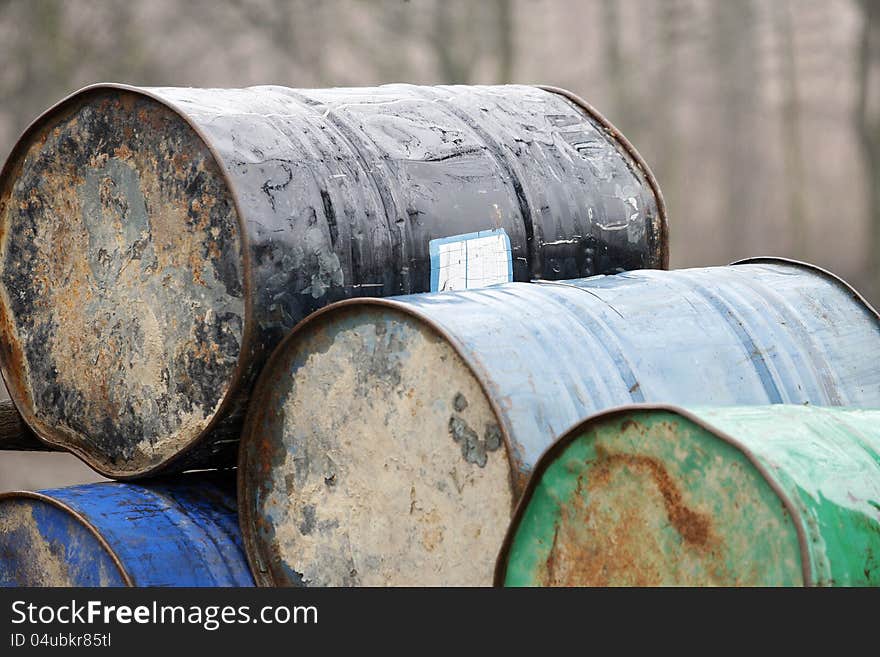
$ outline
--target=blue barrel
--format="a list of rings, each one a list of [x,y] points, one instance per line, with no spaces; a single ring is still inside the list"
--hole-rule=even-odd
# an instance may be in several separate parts
[[[242,440],[239,469],[242,529],[253,572],[259,583],[362,585],[409,584],[488,584],[510,511],[541,452],[572,424],[600,410],[641,401],[693,405],[804,404],[880,408],[880,317],[852,288],[826,271],[797,262],[764,258],[730,266],[672,271],[645,270],[555,283],[511,283],[478,290],[340,302],[310,317],[276,350],[255,391]]]
[[[227,475],[199,474],[147,485],[101,483],[33,492],[13,492],[0,495],[0,586],[173,586],[177,587],[252,586],[253,582],[244,554],[237,522],[233,479]]]

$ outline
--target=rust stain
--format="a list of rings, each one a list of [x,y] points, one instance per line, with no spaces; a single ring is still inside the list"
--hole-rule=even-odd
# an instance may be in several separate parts
[[[3,350],[6,374],[4,378],[7,387],[14,398],[19,399],[30,400],[30,391],[24,384],[24,375],[26,368],[24,353],[17,341],[8,339],[6,336],[14,335],[14,327],[10,315],[6,313],[0,313],[0,322],[4,339],[0,340],[0,346]],[[0,294],[4,294],[1,289]]]
[[[545,578],[543,582],[545,586],[552,586],[557,585],[561,578],[557,572],[557,556],[558,552],[559,526],[557,525],[555,529],[550,551],[544,563]]]
[[[607,586],[624,584],[632,586],[656,586],[662,583],[660,569],[654,564],[645,560],[632,537],[637,536],[643,531],[643,523],[638,510],[627,507],[621,508],[615,523],[611,525],[584,502],[584,479],[579,476],[577,488],[565,505],[555,531],[552,545],[539,580],[543,586]],[[590,533],[602,534],[601,541],[589,541]],[[597,549],[597,543],[605,546]]]
[[[669,521],[686,542],[694,546],[703,547],[707,546],[711,537],[711,520],[708,515],[689,509],[683,502],[681,491],[664,466],[660,461],[652,457],[620,453],[611,454],[602,447],[597,445],[596,452],[599,458],[592,471],[594,479],[605,477],[607,481],[611,468],[618,464],[646,472],[652,477],[662,496]]]
[[[151,467],[204,428],[217,406],[237,355],[243,310],[237,267],[223,266],[239,257],[234,217],[225,198],[219,168],[196,135],[174,113],[132,94],[111,92],[57,115],[41,134],[51,136],[14,161],[15,175],[4,178],[2,226],[6,233],[0,247],[3,306],[13,310],[2,319],[2,338],[13,395],[40,432],[59,444],[84,450],[102,469]],[[179,385],[199,386],[195,399],[183,398]],[[168,175],[166,164],[172,160],[182,166]],[[189,149],[188,157],[174,157],[175,152]],[[61,159],[57,154],[62,147],[72,151]],[[95,133],[107,136],[94,146]],[[15,189],[9,187],[11,178],[20,181]]]
[[[669,555],[665,554],[656,530],[652,530],[652,511],[643,498],[637,503],[626,503],[626,499],[610,508],[586,501],[602,490],[610,490],[620,484],[613,477],[623,466],[648,476],[659,494],[655,499],[682,540],[681,548],[696,556],[708,571],[710,581],[720,582],[727,575],[719,559],[721,543],[714,533],[710,516],[686,506],[678,484],[659,460],[648,456],[609,452],[600,446],[596,447],[597,458],[590,469],[588,483],[583,473],[578,479],[576,489],[562,505],[552,544],[538,579],[546,586],[608,586],[612,585],[657,586],[667,582]],[[637,423],[629,421],[629,426],[636,427]]]
[[[636,430],[640,428],[640,426],[637,422],[629,418],[624,420],[621,424],[621,430],[624,432],[631,430]],[[643,428],[640,429],[643,430]]]
[[[120,94],[118,97],[118,101],[126,112],[130,112],[134,109],[135,103],[135,96],[131,94]],[[108,98],[103,104],[109,103],[111,99]]]

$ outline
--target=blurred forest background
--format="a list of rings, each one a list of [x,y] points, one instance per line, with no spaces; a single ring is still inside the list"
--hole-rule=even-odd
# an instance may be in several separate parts
[[[20,132],[38,113],[77,88],[102,80],[144,85],[233,86],[276,84],[299,87],[389,83],[544,83],[569,88],[595,106],[633,142],[657,175],[669,208],[672,266],[716,265],[751,255],[778,255],[811,261],[842,275],[878,305],[880,295],[880,0],[149,0],[0,0],[0,157],[5,157]],[[15,464],[0,465],[0,479],[9,484]]]

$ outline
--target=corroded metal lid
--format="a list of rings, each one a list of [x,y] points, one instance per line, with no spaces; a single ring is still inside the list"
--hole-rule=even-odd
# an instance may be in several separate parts
[[[221,166],[195,128],[173,108],[141,91],[100,86],[80,93],[61,103],[31,126],[5,165],[0,182],[0,300],[5,311],[0,329],[0,359],[9,392],[25,419],[45,441],[75,451],[103,474],[123,475],[152,471],[194,441],[212,422],[233,383],[245,341],[244,246],[237,211]]]
[[[666,405],[642,404],[615,408],[587,418],[562,435],[542,456],[519,503],[498,558],[494,583],[507,586],[712,585],[790,586],[795,585],[879,585],[880,581],[875,555],[880,546],[880,519],[872,502],[880,493],[880,415],[877,411],[797,405],[707,407],[680,408]]]

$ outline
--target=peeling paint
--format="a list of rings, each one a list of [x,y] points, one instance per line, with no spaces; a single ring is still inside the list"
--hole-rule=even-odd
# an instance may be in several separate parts
[[[402,323],[398,317],[376,316],[372,322],[314,336],[316,351],[297,364],[276,391],[284,424],[273,428],[282,443],[272,446],[272,467],[261,483],[260,514],[272,528],[266,540],[271,543],[276,583],[299,585],[429,585],[488,584],[492,565],[512,505],[509,466],[500,442],[487,429],[488,445],[483,440],[479,459],[444,435],[451,413],[467,426],[497,426],[478,383],[446,343],[427,330]],[[447,384],[433,375],[432,365],[443,361],[456,371],[457,395],[444,395]],[[394,406],[384,403],[390,397],[399,401]],[[308,379],[309,387],[296,384]]]
[[[252,586],[237,524],[233,478],[227,473],[184,475],[170,482],[155,480],[147,486],[116,483],[101,483],[29,493],[8,493],[0,496],[0,586]]]
[[[637,405],[610,410],[587,419],[560,438],[540,460],[512,522],[498,561],[495,583],[510,585],[734,585],[781,586],[802,585],[877,586],[880,582],[877,555],[880,551],[880,512],[865,501],[880,497],[880,414],[876,411],[795,405],[674,408],[667,406]]]
[[[9,208],[3,220],[10,230],[0,255],[0,280],[4,289],[20,291],[10,308],[11,334],[23,354],[22,371],[38,432],[45,434],[47,425],[67,443],[88,453],[104,469],[127,474],[155,467],[202,432],[221,403],[241,348],[244,308],[236,218],[221,175],[200,140],[169,111],[155,103],[126,95],[79,108],[58,124],[39,148],[30,152],[15,183],[16,193],[32,199],[26,211]],[[161,132],[127,130],[147,110],[162,127]],[[93,134],[101,135],[101,149],[92,150]],[[72,167],[80,177],[77,185],[68,184]],[[201,196],[192,197],[192,186],[197,183]]]
[[[0,586],[120,586],[124,584],[121,573],[99,541],[90,532],[82,531],[79,521],[53,506],[24,499],[17,499],[0,502]]]

